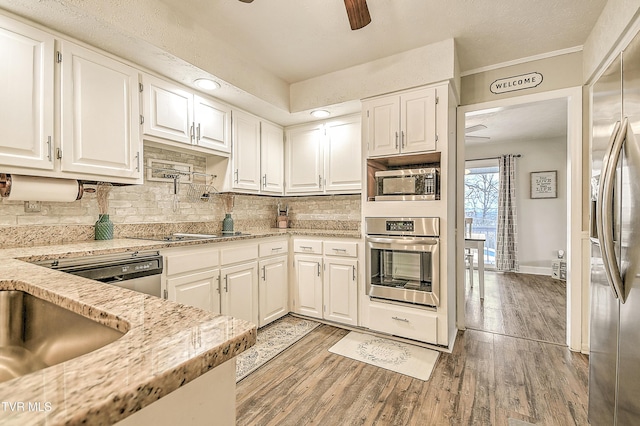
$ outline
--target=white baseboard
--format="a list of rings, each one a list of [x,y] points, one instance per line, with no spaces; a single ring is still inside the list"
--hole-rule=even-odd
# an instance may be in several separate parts
[[[550,276],[552,275],[552,271],[551,267],[544,267],[526,266],[522,266],[522,264],[519,268],[519,272],[522,273],[532,274],[537,275],[543,275]]]

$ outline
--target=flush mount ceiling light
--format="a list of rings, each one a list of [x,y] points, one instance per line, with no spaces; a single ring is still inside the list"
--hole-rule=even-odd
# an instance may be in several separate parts
[[[363,28],[371,22],[371,18],[366,1],[367,0],[344,0],[345,6],[347,13],[351,29],[355,30]],[[250,3],[254,0],[239,0],[242,2],[246,3]]]
[[[221,88],[220,84],[215,81],[208,79],[205,78],[195,79],[194,83],[196,86],[204,90],[215,90]]]
[[[315,110],[310,113],[313,117],[320,118],[324,118],[330,116],[331,114],[329,111],[325,110]]]

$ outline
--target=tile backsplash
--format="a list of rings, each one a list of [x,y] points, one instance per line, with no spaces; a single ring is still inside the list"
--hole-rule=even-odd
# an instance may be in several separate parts
[[[224,194],[213,194],[208,201],[192,201],[189,196],[189,184],[180,184],[178,194],[174,195],[174,182],[149,181],[145,178],[145,185],[123,186],[113,186],[108,197],[110,219],[115,223],[115,238],[121,237],[178,232],[219,232],[225,212]],[[0,245],[5,247],[91,240],[93,236],[93,225],[98,217],[98,206],[95,193],[85,193],[81,200],[68,203],[43,202],[39,213],[25,213],[23,202],[2,200],[0,204]],[[275,227],[278,203],[289,205],[291,228],[341,229],[359,229],[361,206],[360,195],[346,195],[285,197],[233,194],[234,202],[232,215],[237,230]],[[172,151],[145,145],[145,165],[151,159],[191,164],[194,171],[204,173],[206,169],[206,157],[195,154]]]

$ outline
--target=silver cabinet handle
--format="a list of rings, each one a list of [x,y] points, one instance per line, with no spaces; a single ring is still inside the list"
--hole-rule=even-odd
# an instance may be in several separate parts
[[[283,249],[283,247],[275,247],[271,248],[271,251],[278,251]]]
[[[354,266],[352,267],[353,273],[353,281],[357,280],[356,279],[356,267]]]
[[[334,251],[339,252],[345,252],[345,254],[347,250],[342,248],[333,248]]]
[[[265,281],[266,281],[266,266],[263,266],[262,269],[262,280]]]
[[[404,131],[401,131],[401,145],[404,150],[405,147],[405,140]]]
[[[221,293],[220,282],[220,275],[218,275],[216,279],[218,285],[217,286],[217,291],[219,295]]]
[[[136,154],[136,171],[139,172],[140,172],[140,154],[139,150]]]
[[[224,279],[225,281],[225,292],[228,292],[228,277],[226,274]]]
[[[408,319],[396,317],[394,317],[396,316],[392,317],[392,319],[403,322],[409,323],[409,320]]]
[[[195,123],[192,123],[189,130],[189,137],[191,142],[195,141],[194,140],[195,134]]]
[[[300,246],[300,249],[306,250],[310,250],[313,248],[310,246]]]
[[[235,177],[235,183],[239,183],[239,169],[236,169],[234,173]]]
[[[321,274],[321,267],[319,261],[317,264],[318,270],[317,268],[318,273],[317,271],[317,276],[320,276]]]
[[[320,190],[322,187],[322,177],[323,176],[319,175],[319,179],[318,181]]]
[[[615,297],[620,299],[623,304],[626,300],[623,283],[615,254],[612,211],[613,195],[615,182],[614,177],[616,167],[626,136],[628,125],[628,120],[626,117],[621,126],[618,121],[616,124],[603,160],[602,173],[599,185],[598,194],[598,206],[599,210],[595,217],[599,218],[597,224],[598,238],[600,242],[604,269]]]
[[[267,176],[268,175],[264,174],[263,179],[263,188],[266,188],[267,184]]]
[[[397,131],[395,133],[395,148],[398,149],[399,147],[399,135]]]
[[[195,140],[200,141],[201,139],[201,125],[199,122],[197,125],[196,131],[197,139]]]
[[[47,138],[47,150],[48,154],[47,155],[48,159],[50,162],[53,161],[52,154],[52,138],[53,137],[49,136]]]

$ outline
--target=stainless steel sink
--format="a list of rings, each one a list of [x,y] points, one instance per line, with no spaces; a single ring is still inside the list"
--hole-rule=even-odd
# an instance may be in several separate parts
[[[7,290],[0,292],[0,383],[71,359],[95,350],[112,342],[124,335],[123,333],[49,302],[21,291]]]

